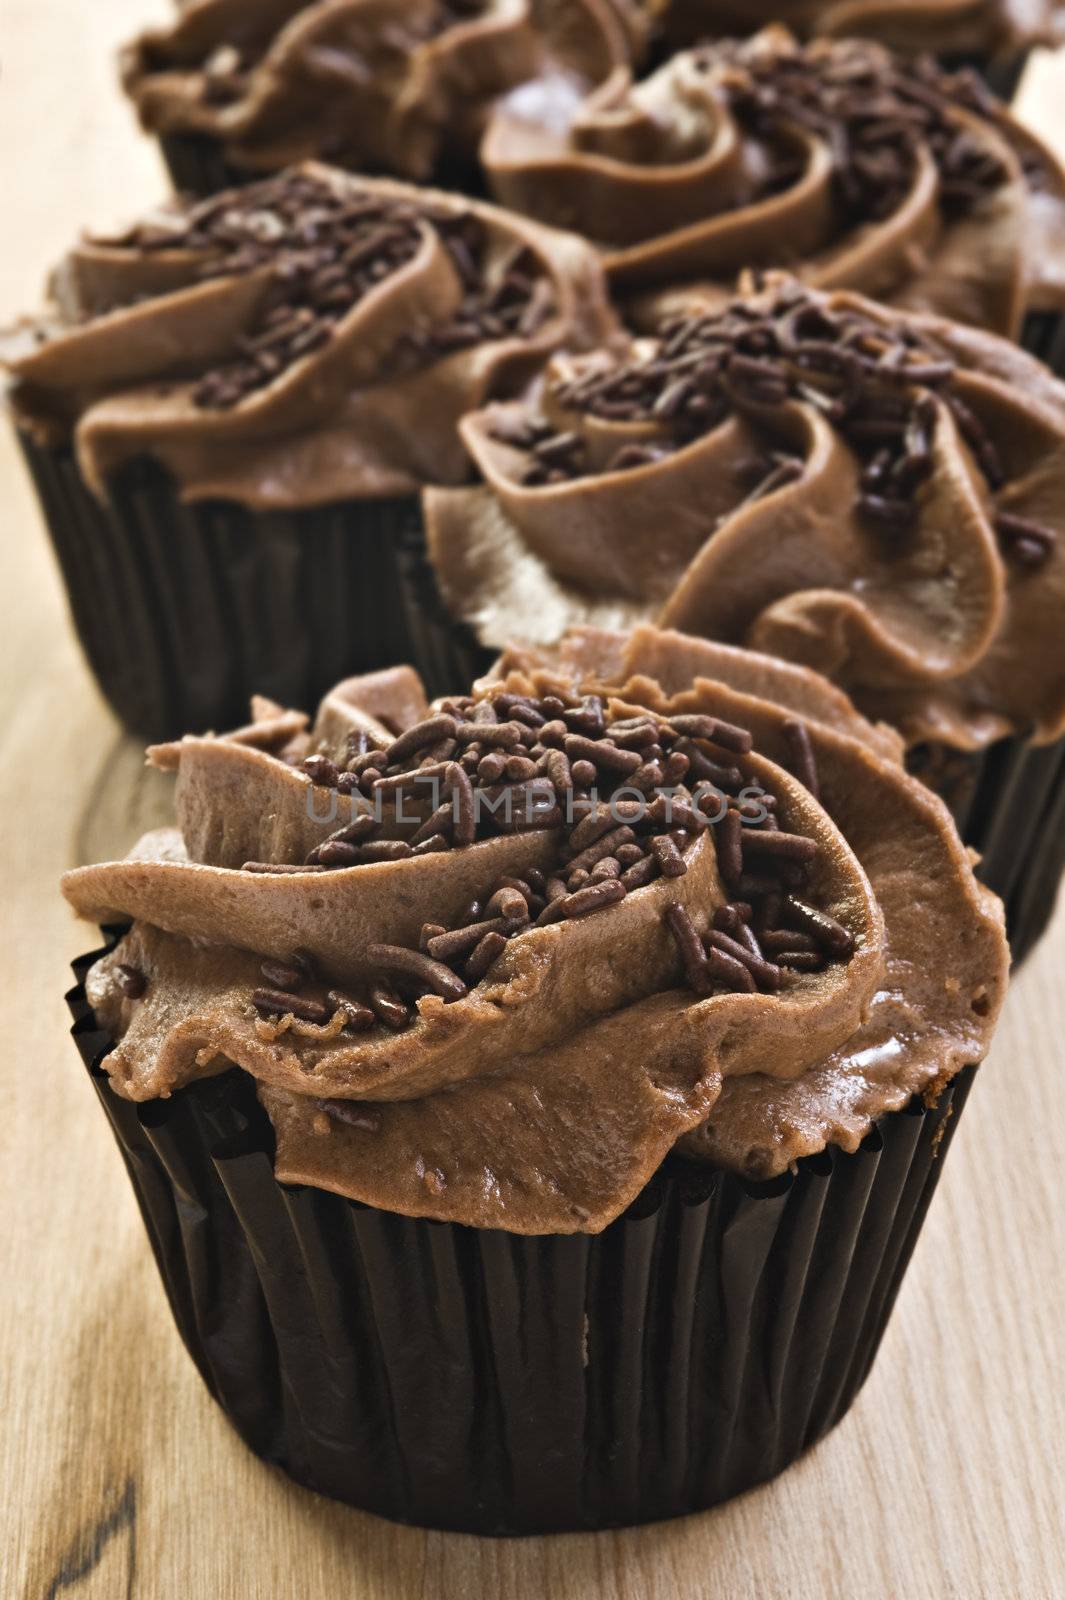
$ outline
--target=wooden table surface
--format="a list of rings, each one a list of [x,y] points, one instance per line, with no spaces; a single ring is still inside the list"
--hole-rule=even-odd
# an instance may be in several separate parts
[[[1016,982],[992,1056],[978,1083],[878,1362],[858,1405],[832,1436],[774,1484],[714,1513],[627,1533],[501,1543],[394,1528],[296,1489],[245,1451],[203,1389],[173,1329],[118,1155],[66,1031],[67,961],[94,940],[72,921],[55,888],[60,871],[80,860],[125,849],[166,798],[144,778],[138,746],[122,738],[91,684],[72,637],[57,576],[21,466],[6,431],[0,439],[4,560],[0,750],[6,1005],[11,1019],[1,1110],[0,1468],[6,1527],[0,1546],[0,1592],[4,1597],[163,1600],[461,1600],[482,1595],[517,1600],[671,1600],[675,1597],[905,1600],[1042,1600],[1065,1595],[1065,1385],[1065,1215],[1057,1180],[1065,1162],[1065,1120],[1059,1111],[1065,1078],[1065,914]],[[0,315],[33,307],[44,273],[82,221],[111,222],[163,192],[154,149],[139,137],[114,84],[113,48],[149,15],[151,0],[4,0],[0,16],[0,131],[7,226],[0,261]],[[1064,109],[1065,66],[1050,63],[1027,84],[1026,107],[1046,129]]]

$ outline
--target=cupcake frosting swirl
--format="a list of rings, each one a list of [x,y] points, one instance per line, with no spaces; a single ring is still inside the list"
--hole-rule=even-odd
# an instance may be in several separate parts
[[[1014,335],[1026,308],[1061,304],[1065,282],[1059,263],[1065,236],[1065,178],[1056,160],[971,74],[948,74],[929,60],[911,63],[864,39],[799,45],[784,28],[770,28],[748,42],[727,41],[676,56],[642,83],[623,68],[590,97],[566,110],[531,86],[502,100],[485,135],[481,153],[494,193],[506,205],[559,226],[576,226],[601,246],[612,281],[643,325],[684,305],[689,298],[725,297],[745,268],[788,267],[819,288],[842,287]]]
[[[86,480],[102,495],[109,475],[134,457],[151,456],[170,470],[187,498],[224,497],[261,509],[410,493],[426,482],[461,482],[465,469],[455,425],[462,412],[494,396],[517,394],[554,347],[586,348],[613,329],[598,263],[584,242],[458,197],[310,165],[190,207],[176,205],[113,239],[88,238],[54,274],[51,313],[6,335],[0,354],[15,379],[14,402],[19,423],[59,442],[72,436]]]
[[[178,830],[148,836],[129,860],[68,873],[65,894],[84,917],[134,919],[130,931],[87,980],[97,1015],[118,1041],[106,1065],[117,1092],[143,1102],[235,1065],[252,1074],[277,1132],[277,1174],[402,1212],[527,1233],[598,1231],[621,1212],[673,1148],[765,1176],[832,1141],[854,1149],[875,1118],[983,1056],[1002,995],[1007,961],[998,904],[977,884],[943,806],[902,770],[896,736],[867,723],[820,677],[780,662],[646,628],[631,636],[577,632],[552,652],[513,650],[472,694],[426,706],[417,677],[402,668],[339,685],[313,723],[265,703],[238,733],[156,748],[155,763],[178,771]]]
[[[483,121],[496,96],[530,79],[569,85],[578,93],[599,83],[638,46],[644,18],[628,0],[313,0],[192,0],[171,28],[146,33],[123,52],[122,77],[144,127],[159,134],[204,134],[220,142],[232,164],[253,171],[275,170],[310,157],[420,181],[471,167]]]
[[[1065,587],[1065,388],[1039,364],[1004,340],[935,319],[903,315],[847,294],[824,295],[784,279],[726,309],[684,318],[627,353],[554,364],[536,401],[471,415],[462,429],[484,480],[478,489],[427,492],[430,548],[448,603],[493,646],[521,628],[547,641],[575,623],[623,624],[641,618],[814,665],[843,686],[867,714],[891,721],[912,745],[929,740],[971,750],[1012,732],[1048,742],[1065,732],[1065,660],[1058,623]]]

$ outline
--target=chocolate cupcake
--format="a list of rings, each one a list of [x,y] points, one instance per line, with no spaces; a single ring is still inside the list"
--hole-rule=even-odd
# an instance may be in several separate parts
[[[75,1031],[128,1162],[179,1327],[210,1387],[252,1448],[315,1489],[395,1518],[496,1534],[631,1523],[701,1508],[776,1474],[843,1414],[867,1373],[972,1074],[987,1049],[1007,978],[1000,905],[977,882],[945,807],[901,767],[897,735],[868,723],[816,673],[647,627],[631,636],[580,632],[551,652],[512,651],[471,694],[427,704],[416,675],[402,668],[341,684],[309,721],[265,703],[238,733],[155,748],[151,759],[178,774],[178,830],[148,836],[128,860],[68,873],[63,890],[81,916],[133,922],[100,959],[79,964]]]
[[[966,841],[983,854],[982,875],[1007,902],[1015,955],[1024,955],[1047,922],[1065,860],[1065,657],[1059,619],[1065,580],[1065,387],[1033,358],[992,335],[781,280],[723,310],[680,320],[657,340],[638,341],[625,357],[606,353],[552,366],[536,401],[488,409],[465,420],[462,430],[483,479],[481,486],[427,494],[429,543],[444,599],[492,647],[518,631],[547,642],[574,624],[629,625],[640,616],[720,641],[749,646],[819,668],[847,690],[863,712],[901,730],[914,768],[948,798]]]
[[[206,195],[310,158],[353,169],[481,192],[475,153],[486,115],[495,97],[527,82],[547,97],[579,97],[633,57],[647,24],[635,0],[311,0],[192,0],[171,27],[146,33],[123,52],[121,77],[145,130],[158,135],[176,188]]]
[[[663,0],[657,14],[662,44],[675,50],[713,38],[744,35],[776,21],[784,22],[801,37],[865,37],[874,39],[905,55],[934,54],[954,64],[969,63],[977,66],[996,90],[1008,98],[1015,88],[1028,53],[1034,46],[1057,44],[1062,38],[1061,0]]]
[[[554,347],[585,347],[613,329],[597,258],[585,243],[458,197],[308,166],[210,201],[169,208],[117,237],[86,239],[55,274],[49,317],[20,327],[4,342],[15,418],[60,560],[82,644],[106,696],[127,725],[150,738],[234,722],[257,686],[281,700],[308,703],[343,673],[411,657],[430,679],[447,672],[453,640],[437,628],[425,579],[418,493],[424,483],[461,483],[468,469],[456,428],[459,415],[494,395],[518,393]]]
[[[697,302],[727,299],[741,270],[787,267],[817,288],[847,288],[911,308],[929,310],[1016,337],[1031,316],[1030,336],[1046,342],[1065,304],[1065,175],[1056,159],[972,74],[948,74],[930,61],[910,62],[867,40],[798,44],[783,28],[771,28],[747,42],[729,41],[678,56],[639,84],[624,70],[565,117],[521,91],[501,101],[481,147],[490,186],[500,202],[558,226],[573,226],[600,245],[611,281],[644,328]]]

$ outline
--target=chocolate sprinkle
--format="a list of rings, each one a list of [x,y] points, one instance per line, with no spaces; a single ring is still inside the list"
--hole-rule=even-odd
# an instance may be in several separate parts
[[[777,958],[779,966],[790,969],[796,972],[815,972],[821,969],[823,959],[816,953],[803,950],[785,950]]]
[[[604,881],[579,890],[568,895],[558,903],[564,918],[572,919],[586,916],[618,902],[626,897],[627,891],[622,883],[615,881]]]
[[[972,72],[948,73],[930,56],[911,61],[863,39],[766,49],[763,41],[729,41],[695,52],[695,65],[717,77],[742,128],[777,152],[767,188],[771,193],[793,183],[798,175],[792,129],[805,127],[827,145],[833,157],[833,175],[837,202],[852,225],[886,219],[900,208],[912,191],[921,151],[927,151],[938,170],[938,204],[949,218],[972,211],[983,198],[1009,181],[1010,175],[990,141],[982,140],[971,119],[999,128],[1002,110]]]
[[[795,400],[817,408],[857,457],[861,470],[856,509],[870,533],[890,540],[903,536],[916,524],[919,490],[934,472],[934,443],[944,408],[950,415],[993,492],[1003,488],[1006,474],[991,435],[955,389],[955,365],[927,334],[896,319],[881,321],[857,309],[836,309],[801,285],[787,280],[757,300],[736,299],[723,310],[687,315],[663,325],[656,344],[550,385],[551,409],[617,423],[657,425],[663,455],[683,449],[736,414],[749,415],[759,425]],[[1024,565],[1040,566],[1054,544],[1054,534],[1043,525],[1005,510],[995,515],[995,528],[1006,552]],[[771,455],[757,469],[758,483],[743,503],[785,490],[804,475],[804,463]],[[571,430],[562,434],[567,448],[554,464],[555,481],[573,481],[594,471],[582,435]],[[517,476],[529,488],[542,483],[542,454],[551,434],[535,447],[539,453]]]
[[[675,940],[682,960],[688,985],[698,993],[705,993],[708,987],[707,960],[706,951],[691,918],[690,914],[685,907],[675,903],[668,907],[665,914],[665,921]]]
[[[479,982],[487,973],[506,947],[507,938],[501,932],[489,932],[480,940],[466,963],[465,972],[466,979],[472,983]]]
[[[853,938],[835,919],[799,898],[820,848],[816,840],[778,825],[776,796],[746,797],[744,764],[753,742],[749,730],[707,713],[614,717],[599,696],[530,698],[490,691],[444,701],[382,751],[351,753],[347,772],[321,751],[303,762],[303,770],[318,784],[353,779],[355,816],[311,851],[308,870],[358,869],[371,862],[412,860],[415,851],[460,849],[526,826],[552,831],[552,868],[496,878],[450,925],[427,920],[415,947],[371,943],[358,954],[370,977],[365,996],[329,990],[325,999],[296,992],[315,979],[300,963],[263,962],[263,974],[272,988],[255,991],[254,1004],[266,1016],[293,1014],[311,1022],[342,1018],[342,1031],[359,1033],[380,1025],[400,1033],[414,1021],[416,1002],[427,993],[454,1004],[485,978],[512,940],[528,930],[603,914],[644,886],[685,877],[694,841],[712,837],[722,879],[735,899],[717,910],[704,940],[696,934],[690,913],[675,903],[664,914],[680,947],[689,985],[705,996],[722,989],[775,992],[783,983],[780,954],[813,958],[798,965],[816,970],[851,953]],[[813,748],[806,725],[793,721],[790,739],[808,779],[817,782]],[[473,782],[488,761],[491,784]],[[647,774],[644,788],[633,786],[636,773]]]
[[[687,865],[684,858],[673,839],[668,835],[660,835],[652,840],[651,848],[664,877],[675,878],[685,875],[687,871]]]
[[[707,953],[707,971],[710,979],[718,983],[727,990],[738,992],[755,992],[757,986],[753,975],[743,963],[718,948],[711,946]]]
[[[281,1017],[289,1015],[313,1024],[326,1025],[333,1014],[325,1004],[284,991],[261,988],[254,991],[251,1004],[265,1017]]]
[[[270,960],[264,960],[259,971],[275,991],[296,993],[302,986],[306,975],[301,968]]]
[[[995,531],[1006,553],[1022,565],[1035,568],[1043,566],[1049,558],[1056,544],[1056,537],[1053,530],[1031,519],[1001,510],[994,518]]]
[[[750,903],[732,902],[716,909],[713,927],[700,937],[687,910],[675,905],[666,910],[665,921],[677,944],[688,985],[702,996],[718,991],[778,993],[784,983],[784,967],[793,973],[822,971],[829,960],[843,959],[843,948],[849,943],[848,955],[853,949],[853,940],[846,929],[825,913],[817,912],[826,930],[820,942],[788,929],[764,932],[762,942],[775,958],[769,961],[750,923],[756,912]],[[769,920],[775,920],[776,909],[769,903],[769,896],[765,908]]]
[[[768,856],[791,862],[808,862],[816,855],[819,847],[816,841],[806,836],[788,833],[767,827],[761,830],[744,829],[741,836],[744,858],[750,855],[760,858]]]
[[[334,1015],[338,1011],[342,1012],[345,1018],[344,1027],[353,1031],[364,1031],[374,1026],[375,1014],[371,1009],[340,991],[333,989],[328,992],[327,1001],[332,1008]]]
[[[751,949],[745,940],[731,937],[721,930],[715,928],[708,931],[706,938],[707,945],[745,966],[761,988],[772,992],[780,988],[780,967],[766,961],[757,951]],[[738,932],[746,927],[741,922]]]
[[[420,951],[398,946],[375,944],[368,947],[365,954],[370,965],[393,974],[412,978],[417,983],[450,1002],[464,998],[468,988],[448,967]]]
[[[368,998],[370,1006],[380,1022],[389,1029],[396,1032],[402,1031],[409,1025],[412,1015],[410,1009],[398,994],[386,984],[378,983],[371,987]]]
[[[783,903],[782,914],[785,921],[811,937],[823,951],[839,959],[849,958],[855,948],[853,934],[828,914],[793,896],[787,896]]]
[[[128,964],[118,964],[113,970],[114,980],[119,990],[125,998],[133,1000],[139,999],[146,993],[148,982],[146,975],[136,967]]]
[[[820,784],[816,759],[807,725],[799,719],[789,719],[784,723],[782,731],[789,748],[791,770],[815,800],[820,798]]]

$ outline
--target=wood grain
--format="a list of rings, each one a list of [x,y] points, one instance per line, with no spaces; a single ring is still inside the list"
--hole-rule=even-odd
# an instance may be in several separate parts
[[[827,1596],[1040,1600],[1065,1594],[1065,1409],[1061,1379],[1065,1355],[1065,1219],[1057,1179],[1065,1161],[1063,919],[1018,980],[993,1055],[976,1089],[879,1361],[859,1403],[837,1432],[775,1484],[713,1514],[630,1533],[501,1544],[397,1529],[299,1492],[247,1454],[205,1394],[174,1333],[119,1158],[65,1032],[66,961],[88,943],[57,897],[56,878],[72,862],[125,847],[166,798],[141,780],[139,751],[121,738],[90,683],[71,637],[59,584],[20,463],[7,436],[0,443],[4,528],[0,762],[6,1015],[26,1020],[9,1037],[0,1089],[0,1186],[4,1218],[0,1304],[0,1457],[7,1526],[0,1548],[0,1593],[24,1600],[71,1596],[81,1600],[290,1600],[452,1600],[485,1594],[519,1600],[823,1599]],[[137,136],[114,85],[113,47],[149,14],[148,0],[3,0],[0,124],[8,231],[0,261],[0,314],[32,307],[44,272],[81,220],[109,221],[161,194],[161,173],[151,147]],[[1027,107],[1046,126],[1065,117],[1065,66],[1055,63],[1031,81]]]

